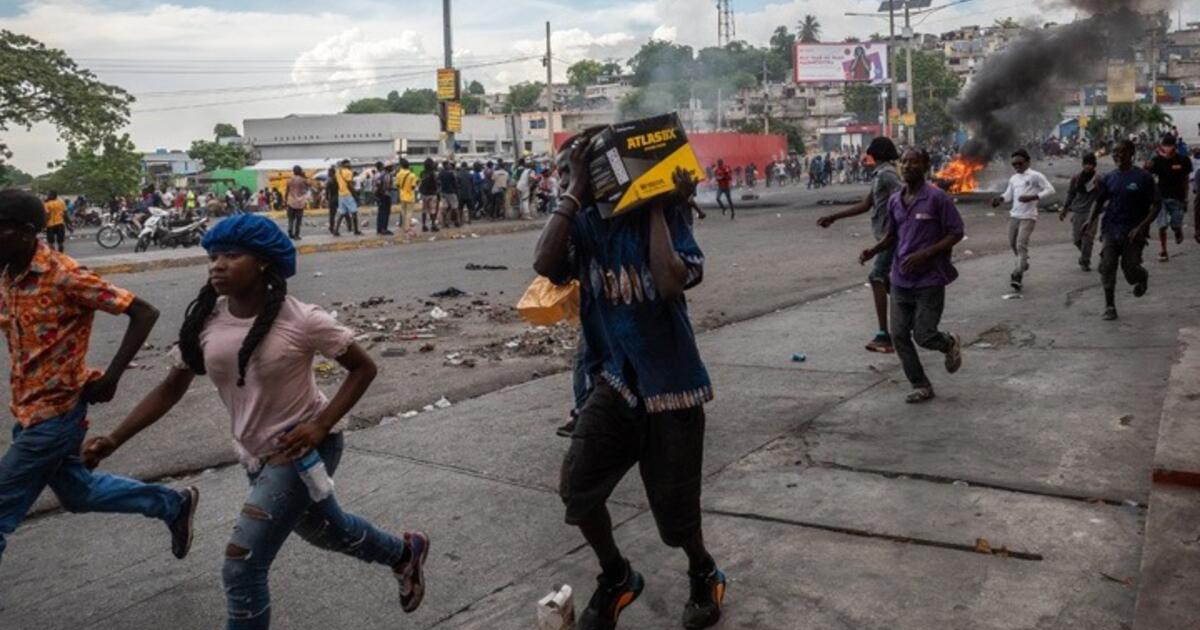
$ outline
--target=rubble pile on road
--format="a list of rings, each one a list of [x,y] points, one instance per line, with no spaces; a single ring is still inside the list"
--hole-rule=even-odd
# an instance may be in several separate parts
[[[577,323],[532,327],[521,320],[513,304],[493,301],[484,293],[476,295],[451,287],[427,297],[402,301],[384,296],[374,296],[358,302],[332,301],[327,307],[331,314],[354,331],[356,341],[370,352],[376,352],[383,360],[402,359],[415,368],[439,364],[447,368],[474,368],[482,364],[522,359],[547,359],[557,367],[568,367],[574,355],[578,333]],[[321,361],[314,369],[319,381],[329,383],[344,377],[344,371],[335,362]]]

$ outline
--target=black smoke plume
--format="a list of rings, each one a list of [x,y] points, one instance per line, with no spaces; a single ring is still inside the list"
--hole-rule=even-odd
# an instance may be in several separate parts
[[[1016,147],[1026,138],[1040,134],[1055,122],[1063,95],[1104,78],[1109,60],[1131,58],[1131,45],[1143,34],[1143,17],[1139,11],[1160,10],[1169,4],[1167,0],[1071,0],[1056,3],[1087,11],[1092,17],[1050,29],[1031,31],[1011,43],[1007,49],[987,60],[962,98],[951,107],[951,114],[971,131],[972,137],[961,149],[962,156],[975,161],[988,161],[998,152]]]

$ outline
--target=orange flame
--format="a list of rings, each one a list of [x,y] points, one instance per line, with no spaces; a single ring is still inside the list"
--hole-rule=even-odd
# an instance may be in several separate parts
[[[949,185],[948,192],[954,194],[974,192],[978,187],[977,174],[985,168],[987,164],[967,159],[959,155],[934,176],[937,180]]]

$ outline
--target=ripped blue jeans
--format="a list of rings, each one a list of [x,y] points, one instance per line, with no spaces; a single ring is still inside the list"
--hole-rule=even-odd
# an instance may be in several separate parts
[[[310,544],[323,549],[339,552],[367,562],[393,566],[400,560],[405,544],[402,539],[378,529],[361,517],[341,511],[334,495],[319,503],[313,503],[293,464],[289,462],[277,465],[264,465],[261,470],[250,475],[250,493],[228,543],[222,574],[228,607],[227,630],[264,629],[270,626],[269,570],[272,563],[287,538],[293,531]],[[343,437],[332,433],[317,449],[331,476],[338,466],[343,449]]]

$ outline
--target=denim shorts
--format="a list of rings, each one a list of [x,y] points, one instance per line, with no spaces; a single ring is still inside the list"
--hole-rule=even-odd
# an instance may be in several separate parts
[[[868,276],[868,282],[883,284],[886,288],[890,288],[890,275],[893,261],[894,249],[890,249],[878,253],[874,259],[872,269]]]
[[[619,482],[634,465],[638,465],[652,513],[663,541],[671,547],[680,547],[701,528],[700,502],[705,426],[704,407],[650,414],[643,407],[633,408],[606,382],[600,377],[580,412],[569,449],[563,461],[559,492],[566,506],[566,523],[579,525],[605,503]]]
[[[338,197],[338,213],[344,215],[351,214],[357,212],[357,203],[352,195],[342,195]]]
[[[1182,228],[1185,214],[1185,206],[1180,200],[1164,198],[1162,201],[1162,208],[1156,220],[1158,227],[1163,228],[1171,227],[1174,228]]]

